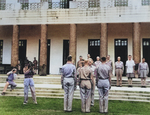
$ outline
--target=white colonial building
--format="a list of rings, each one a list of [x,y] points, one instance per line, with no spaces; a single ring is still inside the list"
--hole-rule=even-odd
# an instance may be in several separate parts
[[[47,73],[52,74],[59,74],[59,70],[66,61],[66,57],[70,54],[72,55],[75,62],[77,62],[80,55],[85,59],[87,58],[87,54],[90,53],[94,61],[97,56],[105,56],[109,54],[111,56],[111,60],[115,63],[117,56],[121,56],[124,63],[127,59],[127,55],[131,54],[136,63],[140,62],[142,57],[145,57],[147,62],[150,64],[150,0],[83,0],[78,0],[71,1],[67,0],[1,0],[0,2],[0,62],[1,66],[6,65],[10,65],[15,67],[18,63],[18,60],[24,61],[25,57],[32,61],[35,56],[39,62],[39,66],[42,66],[43,64],[47,65]]]

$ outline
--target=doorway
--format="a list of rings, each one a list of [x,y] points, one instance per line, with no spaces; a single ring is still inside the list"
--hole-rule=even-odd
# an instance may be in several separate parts
[[[121,60],[124,64],[124,69],[123,76],[127,75],[126,74],[126,69],[125,65],[127,60],[128,54],[128,40],[126,39],[115,39],[115,43],[114,41],[115,45],[114,43],[115,47],[115,63],[117,61],[117,57],[120,56],[121,58]]]
[[[143,44],[142,42],[143,46],[143,56],[148,64],[150,68],[150,52],[149,54],[150,50],[150,39],[143,39]],[[150,75],[150,71],[148,75],[149,77]]]
[[[88,42],[88,54],[90,54],[92,59],[94,60],[92,61],[96,61],[96,57],[99,56],[100,56],[100,39],[89,39]]]
[[[27,40],[19,40],[19,58],[21,66],[21,71],[20,71],[22,75],[23,73],[23,69],[25,65],[24,61],[26,57],[26,48]]]
[[[63,65],[67,62],[67,58],[69,54],[69,40],[63,40]]]

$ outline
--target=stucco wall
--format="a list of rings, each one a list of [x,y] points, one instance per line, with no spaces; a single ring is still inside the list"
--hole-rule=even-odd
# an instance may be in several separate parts
[[[2,63],[5,64],[11,64],[11,44],[12,34],[13,26],[0,26],[0,40],[3,40],[3,54]]]
[[[50,49],[51,47],[50,54],[50,73],[53,74],[59,74],[59,68],[62,67],[63,61],[63,40],[65,40],[69,39],[69,25],[48,25],[48,39],[51,39],[51,45]]]

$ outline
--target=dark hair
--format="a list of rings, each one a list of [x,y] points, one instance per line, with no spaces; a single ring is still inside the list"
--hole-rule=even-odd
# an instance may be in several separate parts
[[[81,57],[83,56],[78,56]]]
[[[106,61],[106,57],[102,57],[101,59],[103,63],[104,62]]]
[[[144,57],[141,59],[146,59]]]
[[[70,54],[67,58],[67,61],[72,61],[72,56]]]
[[[130,56],[132,55],[127,55]]]

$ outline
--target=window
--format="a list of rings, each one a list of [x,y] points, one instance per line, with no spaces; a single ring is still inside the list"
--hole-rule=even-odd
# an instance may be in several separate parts
[[[6,0],[0,0],[0,10],[5,10],[6,6]]]
[[[29,3],[29,0],[18,0],[18,2],[23,3]]]
[[[3,40],[0,40],[0,64],[2,64],[3,52]]]
[[[150,0],[142,0],[142,5],[150,5]]]
[[[149,46],[149,41],[144,41],[143,44],[143,46]]]
[[[115,0],[114,5],[115,7],[120,6],[128,6],[128,0]]]
[[[115,42],[115,46],[127,46],[127,40],[116,40]]]
[[[90,46],[100,46],[100,40],[90,40]]]

